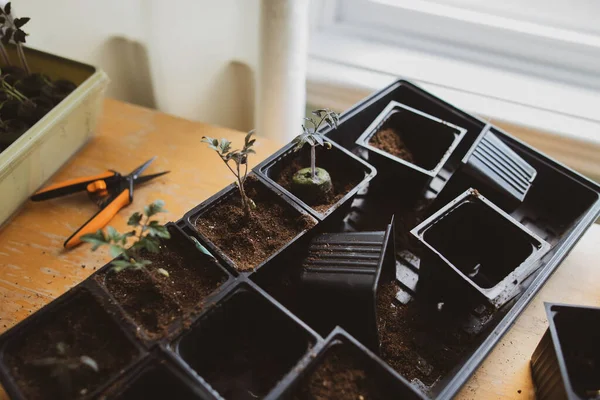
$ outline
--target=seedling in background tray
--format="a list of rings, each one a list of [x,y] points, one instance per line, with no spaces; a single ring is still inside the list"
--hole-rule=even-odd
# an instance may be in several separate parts
[[[34,103],[26,96],[18,90],[11,84],[6,80],[6,76],[2,76],[0,70],[0,92],[4,93],[8,99],[15,100],[22,104],[29,105],[35,107],[35,103]],[[1,103],[0,106],[1,107],[4,103]]]
[[[23,43],[25,43],[27,35],[21,28],[31,19],[27,17],[19,18],[13,18],[11,11],[11,2],[8,2],[3,9],[0,6],[0,30],[2,38],[1,37],[0,53],[3,60],[6,65],[10,65],[10,63],[6,50],[4,46],[10,43],[11,41],[15,43],[20,60],[23,67],[29,76],[31,72],[26,59],[23,48]]]
[[[170,234],[167,228],[155,220],[151,220],[152,216],[164,211],[164,202],[159,199],[144,208],[144,213],[136,212],[129,217],[128,226],[133,226],[135,229],[120,235],[114,228],[109,226],[106,233],[99,229],[96,233],[83,235],[80,240],[93,244],[92,251],[96,250],[100,247],[105,245],[110,246],[110,252],[111,256],[119,258],[111,262],[113,272],[119,272],[128,269],[138,270],[147,267],[151,262],[142,258],[140,254],[143,250],[153,253],[158,253],[160,250],[160,239],[170,239]],[[129,249],[125,247],[130,237],[134,237],[135,241]],[[157,272],[167,277],[170,275],[165,269],[159,268]]]
[[[323,146],[331,150],[332,144],[325,140],[322,134],[319,133],[319,129],[324,123],[331,128],[337,128],[339,120],[338,114],[328,109],[320,109],[312,112],[318,119],[310,118],[305,118],[307,125],[302,125],[303,133],[294,138],[293,143],[296,144],[295,151],[299,150],[306,144],[311,145],[311,167],[301,169],[294,174],[292,185],[292,191],[305,202],[310,205],[317,204],[331,197],[333,192],[333,187],[331,178],[329,174],[325,169],[316,167],[316,146]],[[309,122],[313,128],[307,126]]]
[[[64,391],[65,398],[69,398],[72,392],[71,375],[79,373],[85,370],[90,370],[95,372],[99,372],[99,367],[96,361],[92,358],[86,355],[72,356],[69,352],[69,348],[67,344],[60,342],[56,344],[56,356],[43,358],[32,361],[32,365],[50,369],[50,376],[58,380]],[[85,389],[82,389],[81,395],[85,395]]]
[[[201,142],[208,143],[210,148],[216,151],[225,164],[235,176],[237,180],[237,184],[240,194],[246,218],[250,218],[252,209],[256,207],[255,203],[246,194],[244,186],[247,177],[248,169],[247,159],[249,154],[256,154],[252,147],[257,139],[252,139],[254,130],[247,133],[242,150],[231,150],[231,142],[224,137],[220,140],[209,137],[203,137]],[[230,161],[235,164],[235,169],[231,168]]]

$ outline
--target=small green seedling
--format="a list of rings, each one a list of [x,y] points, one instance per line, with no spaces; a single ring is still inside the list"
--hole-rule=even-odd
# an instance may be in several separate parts
[[[62,342],[56,343],[56,356],[43,358],[32,361],[31,364],[38,367],[50,368],[50,376],[56,379],[59,383],[66,397],[70,397],[72,393],[72,374],[89,370],[98,373],[100,369],[98,363],[92,358],[86,355],[72,356],[68,345]],[[85,394],[85,388],[81,394]]]
[[[316,167],[316,146],[322,146],[328,149],[332,147],[331,143],[327,141],[319,131],[320,127],[324,124],[333,129],[337,128],[339,120],[338,114],[328,109],[319,109],[311,113],[317,118],[305,118],[307,124],[302,126],[303,133],[294,138],[292,143],[296,144],[295,151],[300,151],[307,143],[311,148],[311,164],[310,168],[302,168],[294,174],[292,181],[292,191],[308,204],[318,204],[327,201],[331,196],[333,189],[331,178],[328,172],[325,169]],[[308,127],[308,123],[313,126]]]
[[[118,258],[111,262],[113,272],[120,272],[127,269],[138,270],[142,269],[151,264],[151,261],[143,259],[140,254],[143,249],[152,253],[158,253],[160,250],[160,239],[170,239],[170,234],[167,228],[159,223],[159,221],[150,219],[155,215],[164,211],[164,201],[158,200],[144,207],[144,213],[136,212],[131,215],[127,224],[135,229],[120,235],[114,228],[109,226],[106,232],[99,230],[95,233],[83,235],[80,240],[93,244],[92,251],[96,250],[102,246],[109,246],[111,256]],[[169,272],[160,267],[157,272],[167,277],[169,276]],[[128,249],[126,246],[129,238],[133,238],[134,242]]]
[[[1,69],[0,72],[0,92],[4,92],[8,99],[18,100],[20,103],[32,107],[36,107],[35,103],[23,94],[12,85],[6,81],[5,76],[1,76]],[[0,106],[1,107],[3,103]]]
[[[13,18],[11,11],[11,2],[9,2],[3,7],[5,8],[0,7],[0,54],[5,64],[10,66],[10,61],[5,48],[11,41],[15,44],[19,58],[23,68],[29,76],[31,72],[25,56],[23,45],[26,41],[27,34],[21,29],[30,19],[29,17],[17,18]]]
[[[257,139],[252,139],[254,129],[246,134],[243,148],[240,150],[231,150],[231,142],[225,138],[220,139],[220,140],[204,136],[201,141],[207,143],[211,149],[215,150],[219,156],[236,178],[236,182],[239,190],[243,208],[246,218],[250,218],[252,209],[256,207],[255,203],[247,195],[245,191],[244,184],[246,180],[248,171],[248,154],[256,154],[252,147]],[[235,168],[229,164],[232,160]]]

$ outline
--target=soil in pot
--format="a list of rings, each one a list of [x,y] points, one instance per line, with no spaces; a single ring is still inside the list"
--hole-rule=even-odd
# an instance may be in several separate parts
[[[445,124],[436,121],[407,110],[394,111],[386,120],[375,134],[367,141],[370,145],[401,159],[427,170],[434,170],[449,150],[455,139],[456,131]]]
[[[47,76],[36,73],[28,75],[19,67],[12,66],[0,68],[0,79],[4,79],[30,101],[20,101],[12,97],[4,99],[8,95],[4,92],[0,93],[1,100],[6,100],[0,112],[1,119],[0,124],[0,149],[9,145],[44,116],[55,106],[71,93],[77,87],[74,83],[64,80],[53,81]]]
[[[384,400],[390,398],[390,393],[386,392],[375,374],[357,357],[356,350],[345,344],[338,344],[328,350],[316,369],[300,384],[291,398],[295,400],[326,400],[330,399],[349,400]]]
[[[256,204],[250,219],[246,219],[241,205],[241,201],[237,188],[235,193],[222,203],[200,215],[196,222],[196,229],[207,237],[226,255],[234,262],[237,269],[241,271],[247,271],[251,270],[260,264],[302,232],[314,225],[314,221],[309,217],[300,213],[268,189],[254,177],[249,177],[246,182],[246,193]]]
[[[380,285],[377,299],[377,323],[381,342],[380,353],[381,358],[409,381],[416,378],[428,386],[432,385],[438,378],[442,377],[458,364],[465,353],[473,343],[474,338],[468,335],[456,325],[457,318],[437,312],[435,308],[427,307],[414,300],[406,305],[399,303],[395,298],[399,288],[394,281]]]
[[[157,253],[147,253],[142,257],[152,262],[145,270],[127,270],[116,273],[108,271],[106,275],[98,277],[127,313],[136,323],[144,329],[150,338],[162,337],[167,333],[167,329],[176,319],[188,316],[202,309],[204,299],[226,281],[227,277],[215,263],[199,257],[195,250],[178,246],[170,242],[161,245],[161,251]],[[168,278],[156,271],[159,267],[169,272]]]
[[[24,396],[30,399],[74,399],[93,392],[126,367],[138,355],[137,351],[114,322],[87,292],[82,292],[57,309],[53,309],[54,315],[45,315],[42,322],[31,325],[28,330],[7,346],[5,361]],[[71,388],[67,393],[67,387],[60,384],[60,380],[52,375],[52,367],[32,365],[38,360],[57,356],[57,344],[62,342],[68,346],[67,356],[72,357],[88,356],[95,360],[99,368],[98,373],[87,367],[78,368],[69,375]]]
[[[236,293],[224,303],[213,308],[179,343],[178,350],[183,359],[225,399],[254,399],[264,397],[294,366],[310,348],[314,341],[306,332],[266,299],[253,292],[243,290]]]
[[[355,168],[342,158],[348,156],[335,148],[329,150],[319,147],[316,150],[316,163],[317,167],[325,169],[330,175],[333,187],[331,195],[320,198],[320,202],[315,204],[309,204],[313,209],[321,213],[325,212],[339,201],[358,184],[359,184],[364,177],[364,171],[360,168]],[[304,168],[310,167],[310,151],[306,148],[281,161],[283,164],[279,173],[275,172],[270,178],[283,187],[291,193],[294,193],[292,189],[294,174]]]
[[[404,160],[411,163],[414,163],[414,157],[411,151],[405,144],[400,133],[395,131],[393,128],[386,128],[377,132],[371,139],[369,143],[375,147]]]

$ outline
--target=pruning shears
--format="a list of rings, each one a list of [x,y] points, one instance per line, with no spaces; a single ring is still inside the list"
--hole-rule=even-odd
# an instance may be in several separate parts
[[[63,243],[65,248],[71,248],[81,243],[81,236],[95,232],[105,227],[120,209],[130,204],[133,199],[133,189],[135,185],[146,182],[170,172],[166,171],[144,176],[140,176],[156,158],[155,156],[134,170],[128,175],[124,176],[117,172],[110,170],[94,176],[77,178],[51,185],[37,192],[31,197],[31,201],[42,201],[60,197],[82,191],[86,191],[92,200],[96,202],[101,209]]]

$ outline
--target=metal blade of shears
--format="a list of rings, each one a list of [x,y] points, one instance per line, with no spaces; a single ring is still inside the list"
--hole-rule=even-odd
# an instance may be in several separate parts
[[[136,179],[134,179],[134,184],[139,184],[144,183],[153,179],[169,173],[171,171],[164,171],[158,173],[141,176],[140,176]]]
[[[158,157],[154,156],[143,164],[132,171],[127,177],[129,178],[129,177],[133,179],[135,181],[149,166],[149,165]]]

